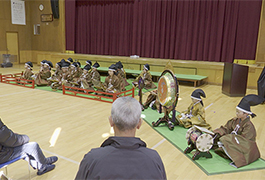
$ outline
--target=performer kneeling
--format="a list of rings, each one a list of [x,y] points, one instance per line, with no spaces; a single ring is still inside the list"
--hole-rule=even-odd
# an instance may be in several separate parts
[[[211,126],[206,122],[205,117],[205,113],[204,106],[202,101],[201,96],[205,98],[206,96],[203,90],[199,89],[197,89],[192,92],[191,97],[192,102],[186,111],[184,111],[176,117],[177,122],[178,120],[179,125],[185,127],[185,128],[189,128],[193,126],[191,125],[195,125],[206,128],[210,130],[211,128]]]
[[[152,76],[149,71],[150,69],[150,68],[149,64],[145,64],[143,68],[143,71],[141,73],[136,79],[133,83],[134,86],[138,87],[138,83],[140,76],[143,79],[144,83],[144,88],[148,89],[152,89],[157,87],[156,86],[153,82],[152,80]]]
[[[25,70],[23,74],[20,78],[21,79],[32,80],[33,73],[32,70],[33,65],[32,62],[29,61],[25,63]]]
[[[79,84],[80,88],[84,89],[93,90],[95,89],[92,86],[92,82],[91,75],[87,72],[91,69],[90,65],[86,65],[83,69],[83,73],[79,79],[77,83]]]
[[[53,67],[52,62],[44,60],[46,61],[44,62],[43,66],[41,66],[39,73],[35,74],[35,84],[39,86],[46,86],[50,83],[47,79],[51,77],[51,73],[50,71],[52,67]]]
[[[92,70],[88,71],[88,73],[90,73],[92,81],[92,83],[93,87],[97,89],[98,90],[102,90],[103,88],[103,86],[101,82],[101,78],[99,72],[98,73],[97,68],[101,67],[100,66],[99,63],[96,62],[92,67]]]
[[[62,71],[59,77],[58,76],[58,81],[55,82],[51,84],[51,88],[54,89],[62,90],[60,89],[62,89],[62,85],[68,82],[69,82],[70,76],[69,68],[70,64],[69,62],[63,61],[61,65],[62,65],[61,70],[62,68]]]
[[[120,81],[116,74],[115,74],[117,69],[115,65],[116,64],[112,64],[109,68],[108,73],[109,74],[108,77],[106,77],[104,84],[105,90],[106,88],[105,92],[113,93],[117,93],[121,92]]]
[[[238,168],[249,164],[255,161],[260,157],[260,153],[257,146],[256,142],[256,130],[253,124],[250,120],[250,116],[255,117],[256,115],[250,111],[250,106],[254,106],[260,104],[264,102],[264,98],[256,95],[247,95],[242,99],[236,108],[236,117],[233,118],[226,123],[225,126],[221,126],[220,128],[214,130],[215,136],[215,146],[213,148],[217,154],[224,158],[232,160],[231,166],[232,165]]]

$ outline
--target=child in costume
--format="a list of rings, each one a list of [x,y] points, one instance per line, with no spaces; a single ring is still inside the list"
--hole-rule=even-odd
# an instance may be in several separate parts
[[[87,72],[91,69],[90,65],[87,64],[83,69],[83,73],[79,79],[77,83],[79,84],[80,88],[84,89],[93,90],[95,89],[92,86],[92,81],[90,73]]]
[[[32,70],[33,65],[32,62],[29,61],[25,63],[25,70],[23,74],[20,78],[21,79],[32,80],[33,73]]]
[[[70,67],[70,77],[69,82],[76,82],[79,78],[80,77],[78,69],[78,64],[79,63],[75,62],[71,64]],[[70,84],[67,86],[72,86]]]
[[[87,60],[86,63],[87,66],[88,64],[91,68],[92,64],[91,60]]]
[[[58,82],[55,82],[51,84],[51,88],[53,89],[57,89],[61,90],[62,89],[62,85],[68,82],[70,78],[69,68],[70,64],[69,62],[65,61],[60,61],[62,62],[61,64],[62,68],[61,66],[62,71],[60,76],[58,78]]]
[[[117,93],[121,92],[120,81],[116,74],[115,73],[117,69],[115,65],[116,64],[112,64],[109,68],[108,73],[109,74],[106,78],[104,83],[105,91],[106,92],[113,93]]]
[[[191,97],[192,102],[186,111],[184,111],[180,114],[176,116],[177,123],[179,123],[179,125],[185,127],[185,128],[189,128],[195,125],[202,127],[203,127],[210,130],[211,128],[211,126],[206,122],[205,117],[205,113],[204,106],[202,101],[201,96],[205,98],[206,96],[203,90],[201,89],[197,89],[192,92]]]
[[[138,87],[138,82],[140,77],[141,77],[144,83],[144,88],[148,89],[152,89],[157,87],[156,86],[153,82],[152,80],[152,76],[149,71],[150,69],[150,68],[149,64],[145,64],[143,68],[143,71],[141,73],[136,79],[133,83],[134,86],[137,87]]]
[[[97,89],[98,90],[102,90],[103,88],[103,86],[101,82],[101,78],[99,72],[98,73],[97,68],[101,67],[100,66],[99,63],[96,62],[92,67],[92,70],[88,71],[89,74],[90,72],[93,87]]]
[[[223,126],[219,128],[214,130],[215,136],[215,146],[212,148],[215,149],[215,153],[216,153],[222,157],[232,160],[231,166],[232,165],[238,168],[249,164],[255,161],[260,157],[260,153],[257,146],[256,141],[255,143],[256,137],[256,130],[253,124],[250,120],[250,115],[253,119],[256,115],[250,111],[250,106],[254,106],[262,103],[265,99],[260,96],[251,94],[244,97],[242,99],[236,108],[236,116],[230,120]],[[219,147],[217,149],[216,143]]]
[[[51,77],[51,74],[50,69],[53,67],[52,62],[44,60],[46,61],[43,64],[43,66],[41,66],[39,73],[35,74],[35,84],[38,86],[46,86],[50,83],[47,79]]]
[[[77,69],[79,78],[83,73],[83,70],[81,66],[81,64],[78,60],[77,62],[78,68]]]
[[[125,83],[123,79],[124,74],[121,70],[121,66],[120,63],[116,63],[115,65],[117,70],[116,73],[118,78],[119,78],[121,90],[123,91],[127,90],[125,88]]]
[[[50,82],[57,81],[58,82],[62,72],[61,65],[62,67],[62,61],[58,62],[56,64],[56,69],[54,73],[48,80],[52,81]]]
[[[127,82],[126,77],[126,73],[124,69],[123,70],[123,65],[120,61],[116,63],[118,77],[120,78],[121,82],[121,88],[122,90],[126,90],[125,87],[129,85],[131,85]]]

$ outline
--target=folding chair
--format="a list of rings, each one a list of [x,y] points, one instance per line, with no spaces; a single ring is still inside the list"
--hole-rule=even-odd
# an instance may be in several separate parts
[[[0,169],[5,168],[5,175],[8,175],[7,169],[7,165],[8,167],[9,165],[22,159],[24,159],[28,156],[26,155],[22,155],[16,158],[1,164],[0,165]],[[30,166],[28,162],[29,174],[29,179],[31,179],[30,170]]]

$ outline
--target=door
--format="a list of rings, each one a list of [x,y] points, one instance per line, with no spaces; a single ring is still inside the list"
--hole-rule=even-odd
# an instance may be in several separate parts
[[[12,55],[10,60],[16,63],[19,63],[19,56],[18,39],[18,33],[16,32],[7,32],[6,35],[7,51],[7,53]]]

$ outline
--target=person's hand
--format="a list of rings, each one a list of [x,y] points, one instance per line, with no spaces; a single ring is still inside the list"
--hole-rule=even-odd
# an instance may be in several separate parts
[[[221,136],[219,133],[216,133],[212,136],[214,137],[214,141],[217,141],[215,142],[219,141],[219,140]]]

